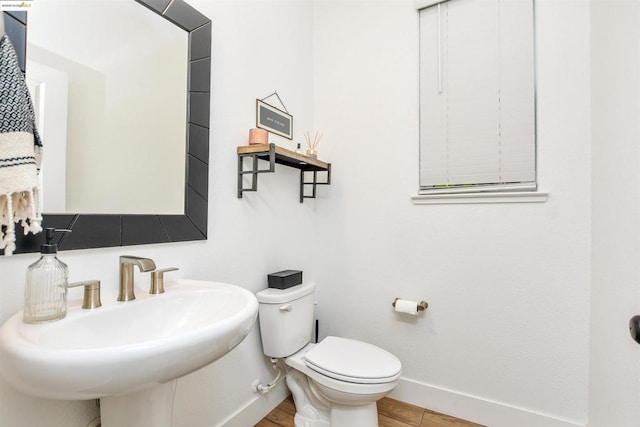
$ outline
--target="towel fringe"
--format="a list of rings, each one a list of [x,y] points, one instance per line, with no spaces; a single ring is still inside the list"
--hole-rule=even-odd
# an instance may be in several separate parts
[[[19,222],[23,228],[25,236],[30,232],[34,234],[42,231],[42,218],[39,206],[38,189],[34,188],[27,191],[10,193],[4,195],[0,195],[0,225],[4,228],[4,232],[0,232],[1,237],[0,242],[0,249],[4,249],[6,256],[12,255],[15,249],[15,223]]]
[[[11,256],[15,248],[15,230],[12,194],[10,193],[5,195],[6,201],[6,212],[5,210],[6,221],[4,225],[7,227],[3,237],[2,246],[5,251],[5,255]]]

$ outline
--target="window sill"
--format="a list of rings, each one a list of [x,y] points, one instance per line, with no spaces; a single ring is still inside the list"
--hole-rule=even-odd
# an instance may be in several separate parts
[[[412,203],[416,205],[435,204],[476,204],[499,203],[543,203],[547,201],[548,197],[548,193],[536,192],[496,192],[490,193],[469,193],[447,194],[413,195],[411,198]]]

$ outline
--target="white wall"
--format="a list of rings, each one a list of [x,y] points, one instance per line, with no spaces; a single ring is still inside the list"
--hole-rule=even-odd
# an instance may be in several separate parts
[[[312,120],[312,10],[310,2],[262,1],[253,2],[190,0],[191,4],[213,20],[211,165],[210,174],[209,239],[203,242],[62,252],[58,255],[69,265],[71,281],[100,278],[104,287],[117,287],[118,256],[125,253],[152,257],[158,266],[178,266],[181,270],[173,274],[174,278],[212,279],[237,284],[254,292],[266,287],[266,274],[287,268],[299,268],[312,275],[310,226],[315,204],[312,200],[300,205],[298,198],[299,175],[296,170],[278,167],[276,173],[260,176],[259,193],[247,193],[243,199],[236,198],[236,146],[246,144],[249,128],[255,127],[255,99],[265,97],[276,89],[294,116],[295,139],[301,141]],[[266,384],[275,374],[261,353],[259,331],[256,327],[245,341],[223,359],[179,381],[175,409],[175,425],[210,426],[218,425],[255,399],[250,387],[257,378]],[[61,402],[32,398],[16,391],[0,379],[0,426],[29,426],[44,425],[51,427],[85,426],[98,412],[93,402]],[[25,270],[38,257],[34,254],[0,258],[0,322],[22,308]],[[261,397],[256,406],[267,404],[261,416],[275,403]],[[272,138],[272,142],[293,148],[293,141]],[[142,288],[149,282],[147,277],[138,274],[137,281]]]
[[[331,160],[335,171],[329,196],[318,202],[316,269],[321,335],[336,334],[370,341],[394,352],[403,362],[403,379],[393,397],[493,426],[517,426],[586,425],[589,344],[590,250],[590,152],[589,3],[585,1],[537,1],[538,144],[540,190],[551,192],[545,204],[456,205],[416,206],[409,201],[418,188],[418,55],[418,18],[413,1],[318,1],[314,13],[314,94],[315,126],[325,133],[319,154]],[[406,319],[390,310],[394,297],[429,301],[429,310],[417,319]]]
[[[627,326],[629,319],[640,312],[640,245],[640,229],[637,224],[640,213],[640,73],[640,3],[628,0],[616,1],[598,0],[592,2],[591,18],[592,92],[592,175],[593,179],[592,228],[593,254],[592,260],[591,351],[589,410],[589,426],[596,427],[618,426],[636,426],[640,417],[640,369],[639,358],[640,348],[630,337]]]
[[[116,286],[118,254],[128,253],[153,257],[159,266],[177,265],[182,268],[174,277],[207,278],[237,283],[254,292],[264,287],[265,274],[282,268],[299,267],[318,282],[320,336],[335,334],[369,341],[393,351],[403,362],[403,379],[392,397],[493,426],[586,426],[635,426],[639,393],[634,360],[638,347],[629,339],[625,322],[638,311],[637,219],[640,208],[638,138],[638,6],[631,1],[607,2],[537,0],[538,154],[540,188],[551,195],[545,204],[456,205],[414,206],[408,198],[417,191],[418,18],[412,1],[190,1],[213,20],[212,131],[209,240],[205,242],[66,252],[60,255],[71,267],[71,280],[99,277],[106,286]],[[253,121],[254,100],[276,89],[294,115],[297,142],[305,131],[325,133],[318,153],[333,164],[333,185],[319,189],[319,200],[297,203],[297,171],[279,168],[276,174],[260,176],[259,192],[238,200],[235,195],[236,145],[243,144]],[[273,373],[261,354],[257,329],[226,358],[179,381],[175,420],[177,425],[217,426],[255,401],[249,388],[254,379],[268,381]],[[0,425],[84,426],[97,411],[91,403],[46,401],[22,395],[0,380]],[[36,257],[22,255],[0,259],[0,321],[21,307],[24,270]],[[406,318],[391,312],[391,303],[396,296],[429,300],[430,308],[419,318]],[[276,403],[260,397],[250,409],[265,412]],[[226,425],[248,425],[253,412],[247,417],[235,417]],[[618,82],[631,77],[629,88]],[[629,50],[614,46],[627,43]]]

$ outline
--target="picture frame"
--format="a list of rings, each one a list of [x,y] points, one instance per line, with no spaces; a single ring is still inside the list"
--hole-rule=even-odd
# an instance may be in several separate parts
[[[256,99],[256,127],[266,130],[271,133],[293,140],[293,116],[259,99]]]

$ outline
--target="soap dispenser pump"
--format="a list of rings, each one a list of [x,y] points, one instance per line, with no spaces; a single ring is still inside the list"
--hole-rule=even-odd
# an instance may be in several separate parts
[[[28,267],[26,277],[25,296],[23,320],[26,323],[39,323],[61,319],[66,316],[67,304],[68,266],[57,258],[57,244],[53,243],[54,232],[70,232],[70,230],[63,230],[46,227],[45,234],[46,243],[42,245],[40,259]]]

